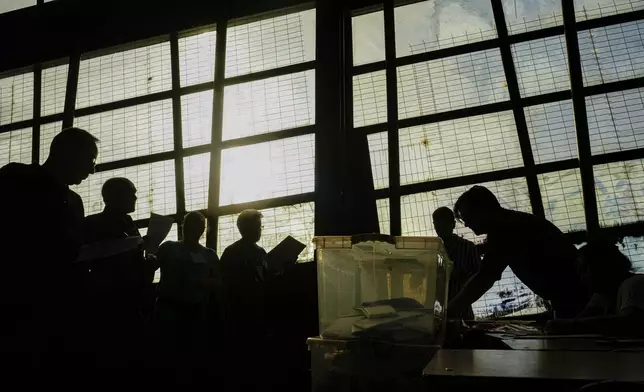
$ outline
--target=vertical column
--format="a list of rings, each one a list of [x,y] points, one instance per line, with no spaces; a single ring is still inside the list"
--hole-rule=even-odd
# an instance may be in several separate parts
[[[182,121],[181,105],[180,82],[179,52],[178,43],[178,32],[173,32],[170,36],[171,62],[172,90],[173,126],[174,148],[175,186],[176,190],[177,222],[180,225],[183,221],[183,217],[186,213],[185,206],[185,183],[184,179]],[[178,235],[182,240],[182,232],[180,229]]]
[[[74,120],[74,114],[77,92],[77,88],[79,75],[80,59],[80,53],[76,52],[70,58],[66,90],[65,102],[62,127],[65,128],[72,127]]]
[[[574,2],[567,0],[561,0],[562,8],[570,79],[579,158],[586,224],[589,235],[595,233],[599,228],[592,162],[585,97],[583,89],[583,81],[574,6]]]
[[[545,214],[536,172],[535,163],[531,147],[525,114],[521,103],[521,99],[516,72],[512,56],[510,44],[508,38],[508,32],[502,2],[501,0],[492,0],[492,5],[495,22],[500,43],[500,48],[504,70],[516,126],[523,160],[526,171],[527,184],[533,213],[544,218]]]
[[[32,163],[37,164],[39,163],[40,156],[40,129],[41,121],[42,85],[42,64],[38,63],[34,66],[34,79],[33,112],[32,146]]]

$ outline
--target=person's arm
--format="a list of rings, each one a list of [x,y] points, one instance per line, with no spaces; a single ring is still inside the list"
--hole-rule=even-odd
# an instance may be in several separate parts
[[[459,309],[470,305],[483,296],[501,276],[508,264],[501,259],[488,252],[482,261],[479,271],[467,281],[463,288],[448,304],[447,309]]]

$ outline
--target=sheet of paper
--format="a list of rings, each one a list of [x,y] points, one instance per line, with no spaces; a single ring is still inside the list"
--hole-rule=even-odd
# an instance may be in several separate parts
[[[147,244],[146,251],[152,254],[156,252],[161,244],[165,239],[170,231],[173,223],[173,218],[152,213],[149,222],[147,234]]]
[[[113,256],[122,253],[134,250],[141,247],[143,240],[140,236],[134,236],[132,237],[122,238],[118,239],[103,241],[85,245],[81,247],[77,261],[78,262],[84,262],[93,260],[97,260]]]
[[[267,254],[267,262],[270,268],[276,270],[281,271],[287,265],[296,263],[299,255],[306,247],[306,245],[301,243],[291,236],[288,236]]]

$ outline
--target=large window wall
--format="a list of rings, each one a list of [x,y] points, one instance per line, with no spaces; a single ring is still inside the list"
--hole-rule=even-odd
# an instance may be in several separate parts
[[[397,235],[435,235],[430,214],[440,206],[452,207],[460,194],[477,183],[494,191],[505,207],[542,215],[570,234],[640,222],[644,197],[641,134],[644,129],[643,76],[644,1],[574,0],[574,15],[563,23],[573,7],[563,10],[561,1],[442,0],[400,3],[391,1],[347,13],[345,25],[351,32],[351,54],[353,132],[363,133],[368,139],[381,231]],[[542,302],[507,269],[492,289],[473,306],[477,317],[528,314],[542,309]],[[644,259],[638,249],[642,239],[626,238],[621,245],[639,269],[644,268]],[[484,241],[459,223],[456,233],[476,242]],[[571,57],[568,46],[579,50]]]

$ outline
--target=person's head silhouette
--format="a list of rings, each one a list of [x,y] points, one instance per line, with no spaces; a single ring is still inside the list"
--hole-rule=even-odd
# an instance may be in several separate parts
[[[55,178],[67,185],[78,185],[90,175],[94,173],[98,150],[97,145],[98,139],[85,130],[78,128],[68,128],[63,130],[55,136],[50,146],[49,155],[44,165]]]
[[[498,213],[502,211],[501,205],[495,195],[485,187],[476,185],[472,187],[460,196],[455,204],[454,211],[457,218],[478,235],[484,234],[488,234],[495,223]]]
[[[206,220],[205,216],[201,213],[197,211],[193,211],[188,213],[184,218],[183,229],[183,236],[184,242],[192,244],[198,243],[204,232],[206,228]]]
[[[243,239],[251,242],[256,243],[260,240],[262,232],[262,215],[260,211],[254,210],[244,210],[239,216],[237,220],[237,226],[241,235]]]
[[[102,195],[107,211],[117,214],[128,214],[134,212],[137,199],[136,194],[137,190],[134,184],[129,179],[120,177],[110,179],[105,182],[102,188]]]
[[[579,250],[578,261],[579,271],[585,283],[592,292],[599,293],[610,293],[615,291],[619,286],[632,272],[632,263],[629,258],[622,253],[615,244],[605,240],[593,240]]]
[[[436,209],[432,215],[434,228],[436,232],[438,237],[443,238],[443,239],[449,237],[453,233],[455,226],[455,218],[453,212],[447,207],[441,207]]]

